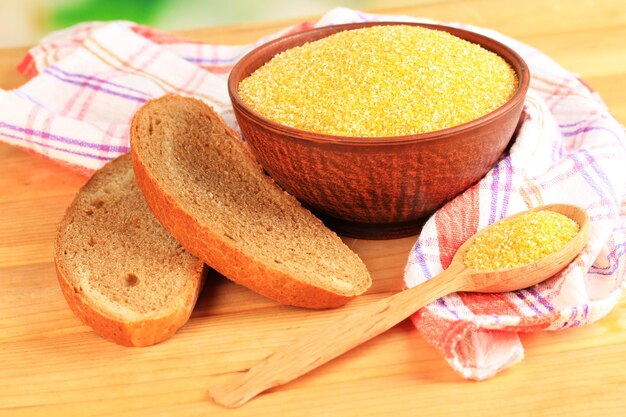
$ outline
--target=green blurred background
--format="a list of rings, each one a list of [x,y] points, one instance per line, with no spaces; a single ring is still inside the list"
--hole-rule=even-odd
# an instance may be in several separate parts
[[[69,26],[82,21],[125,19],[153,26],[167,30],[187,29],[208,26],[302,17],[322,14],[334,7],[342,6],[366,10],[370,9],[394,7],[416,2],[405,0],[259,0],[177,0],[8,0],[0,0],[0,47],[34,44],[42,36],[51,31]]]

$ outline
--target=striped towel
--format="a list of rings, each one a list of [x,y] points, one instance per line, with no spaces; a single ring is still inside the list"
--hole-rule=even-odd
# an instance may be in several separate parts
[[[499,219],[531,207],[551,203],[571,203],[586,207],[592,222],[589,243],[580,256],[563,272],[536,287],[505,294],[452,294],[420,310],[411,319],[426,340],[439,350],[455,371],[467,378],[484,379],[521,360],[524,353],[517,333],[541,330],[556,330],[592,323],[608,313],[618,303],[626,269],[626,218],[624,170],[626,163],[626,141],[624,132],[597,95],[580,80],[535,49],[493,31],[459,24],[448,24],[479,32],[511,46],[524,57],[531,69],[532,77],[522,126],[510,151],[481,181],[445,206],[429,219],[409,255],[403,281],[410,288],[440,273],[449,263],[456,249],[472,234]],[[412,21],[438,23],[431,20],[400,16],[375,15],[338,7],[313,24],[303,23],[247,45],[229,46],[198,43],[129,22],[85,23],[49,36],[30,51],[18,69],[32,80],[13,91],[0,91],[0,139],[90,172],[129,149],[128,126],[135,111],[148,99],[172,92],[199,97],[214,107],[236,129],[236,124],[227,94],[226,78],[231,67],[244,53],[272,38],[316,26],[363,21]]]

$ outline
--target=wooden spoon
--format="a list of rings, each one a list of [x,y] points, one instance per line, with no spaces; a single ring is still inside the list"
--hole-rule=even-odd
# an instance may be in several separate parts
[[[284,384],[308,372],[389,329],[427,304],[441,297],[457,291],[486,292],[503,292],[517,290],[532,286],[556,274],[568,265],[580,252],[586,244],[589,226],[589,220],[585,210],[576,206],[561,204],[553,204],[532,209],[507,218],[512,218],[531,211],[548,210],[560,213],[576,221],[580,227],[579,233],[560,250],[531,263],[516,268],[492,271],[476,271],[464,265],[464,255],[475,239],[490,228],[484,229],[466,241],[458,250],[448,268],[437,276],[419,285],[368,305],[351,313],[331,326],[325,326],[281,349],[256,364],[246,372],[237,375],[230,380],[209,389],[209,396],[217,403],[230,408],[238,407],[265,390]]]

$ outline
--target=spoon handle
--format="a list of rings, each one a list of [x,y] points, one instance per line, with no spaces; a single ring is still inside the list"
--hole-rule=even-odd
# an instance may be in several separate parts
[[[445,295],[464,289],[466,269],[453,263],[449,268],[439,275],[413,288],[403,291],[358,309],[330,326],[326,325],[280,349],[251,367],[247,372],[239,374],[224,383],[213,386],[209,391],[209,396],[217,403],[230,408],[234,408],[242,405],[263,391],[289,382],[329,361],[391,328],[427,304]]]

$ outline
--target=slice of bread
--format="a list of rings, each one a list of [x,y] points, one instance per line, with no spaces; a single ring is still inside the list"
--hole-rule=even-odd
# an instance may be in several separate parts
[[[98,334],[119,344],[129,346],[148,346],[167,339],[188,321],[204,281],[205,271],[202,262],[185,251],[152,215],[138,188],[134,177],[130,155],[126,154],[109,163],[96,173],[79,191],[59,227],[55,243],[55,260],[58,278],[63,294],[74,313]]]
[[[131,127],[131,153],[138,184],[155,216],[187,250],[230,279],[280,303],[310,308],[324,308],[337,307],[367,290],[371,283],[370,275],[361,259],[343,243],[341,239],[263,172],[246,145],[207,104],[195,99],[169,95],[146,103],[135,115]]]

